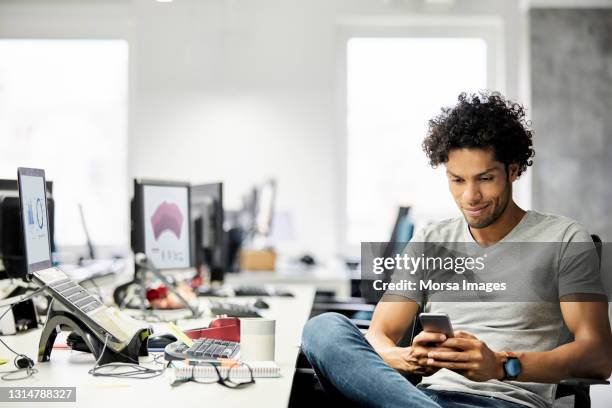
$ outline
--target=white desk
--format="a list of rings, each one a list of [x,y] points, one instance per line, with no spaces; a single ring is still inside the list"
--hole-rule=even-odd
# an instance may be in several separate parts
[[[257,379],[255,384],[244,389],[232,390],[217,384],[206,384],[186,383],[174,388],[169,385],[169,371],[158,377],[151,379],[120,379],[93,377],[87,371],[93,366],[94,360],[91,354],[58,349],[52,351],[50,362],[35,364],[39,372],[28,379],[17,381],[0,381],[0,387],[24,386],[37,387],[62,386],[76,386],[77,403],[53,403],[52,407],[92,407],[109,408],[114,406],[127,407],[140,407],[144,406],[184,408],[213,406],[218,407],[287,407],[289,400],[296,360],[300,343],[302,329],[309,316],[314,296],[314,287],[306,285],[296,285],[287,287],[295,294],[295,298],[266,298],[266,302],[270,304],[270,309],[262,311],[264,317],[276,319],[276,360],[281,368],[281,377],[270,379],[263,378]],[[40,329],[23,334],[2,337],[10,346],[36,360]],[[13,359],[13,355],[1,345],[0,357]],[[7,371],[14,368],[11,363],[0,367],[0,371]],[[6,403],[0,403],[1,407],[10,405]],[[15,403],[10,406],[26,406]]]

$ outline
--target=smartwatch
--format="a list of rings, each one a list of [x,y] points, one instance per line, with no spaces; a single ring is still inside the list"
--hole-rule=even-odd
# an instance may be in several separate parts
[[[522,371],[522,366],[520,361],[516,355],[512,352],[506,352],[506,360],[503,364],[504,376],[503,380],[516,380]]]

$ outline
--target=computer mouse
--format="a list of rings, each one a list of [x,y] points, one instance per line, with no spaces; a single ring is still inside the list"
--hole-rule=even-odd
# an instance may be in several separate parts
[[[300,262],[304,263],[305,265],[312,266],[316,264],[316,261],[313,256],[309,255],[310,254],[305,254],[300,258]]]
[[[261,299],[257,299],[254,304],[253,306],[260,309],[268,309],[269,307],[268,303]]]
[[[149,336],[147,346],[149,349],[163,349],[169,344],[177,341],[177,338],[173,335],[169,333],[164,333],[166,334],[155,335]]]

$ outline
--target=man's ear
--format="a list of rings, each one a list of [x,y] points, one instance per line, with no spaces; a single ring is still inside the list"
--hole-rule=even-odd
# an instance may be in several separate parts
[[[513,182],[517,180],[519,176],[519,168],[518,164],[509,164],[507,168],[508,170],[508,177],[510,182]]]

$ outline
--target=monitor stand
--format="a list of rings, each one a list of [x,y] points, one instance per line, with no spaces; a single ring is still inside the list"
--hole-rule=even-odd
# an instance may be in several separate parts
[[[146,317],[149,310],[147,306],[146,287],[146,276],[147,272],[152,272],[154,276],[160,280],[166,287],[166,288],[178,298],[192,314],[192,318],[198,318],[201,312],[188,301],[176,288],[159,269],[155,268],[144,256],[136,256],[134,278],[132,281],[117,287],[113,295],[116,304],[126,306],[126,299],[122,298],[129,292],[129,287],[136,284],[138,288],[139,306],[143,316]]]
[[[58,333],[63,329],[71,331],[79,336],[97,360],[100,359],[99,364],[103,365],[107,363],[116,362],[138,363],[138,357],[148,355],[147,346],[147,342],[148,334],[143,336],[142,332],[132,338],[129,344],[120,352],[116,352],[109,347],[104,348],[104,343],[95,335],[95,331],[87,325],[84,321],[62,305],[61,303],[52,300],[47,313],[47,320],[42,332],[38,350],[38,362],[44,362],[49,361],[51,352]],[[103,351],[102,358],[100,356]]]

